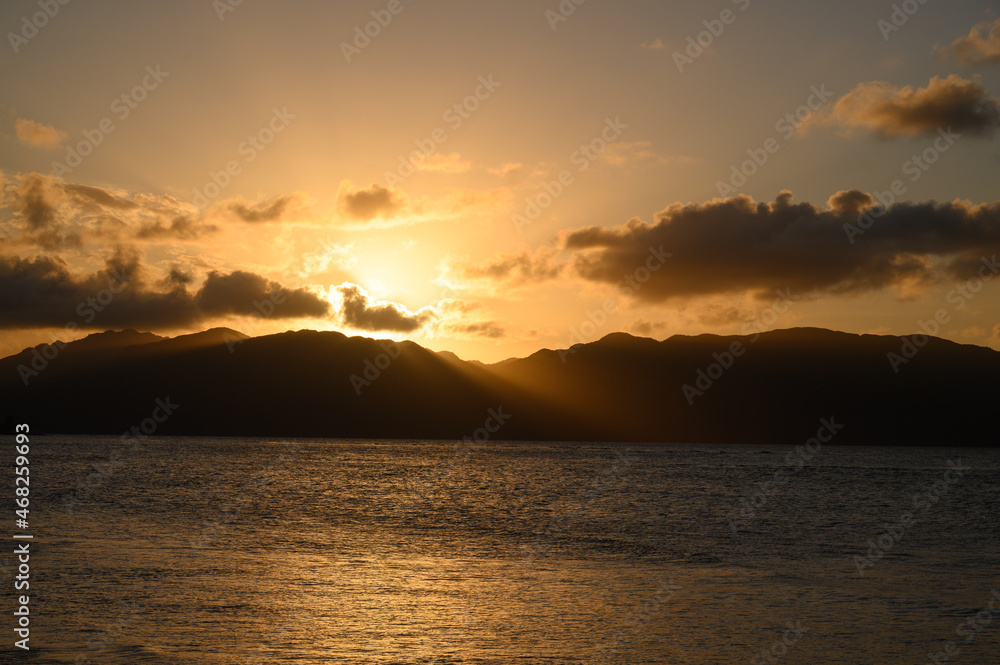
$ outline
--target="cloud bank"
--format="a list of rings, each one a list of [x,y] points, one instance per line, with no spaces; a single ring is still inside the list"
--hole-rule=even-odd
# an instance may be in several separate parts
[[[249,272],[237,271],[229,273],[211,272],[198,290],[193,292],[187,288],[193,277],[176,268],[157,285],[148,284],[138,251],[129,247],[118,247],[103,269],[88,275],[74,276],[61,258],[47,256],[21,257],[0,255],[0,327],[7,329],[26,327],[61,327],[71,323],[80,328],[103,329],[112,328],[168,329],[202,324],[216,317],[243,315],[281,319],[327,317],[331,307],[326,300],[305,289],[286,289],[278,283]]]

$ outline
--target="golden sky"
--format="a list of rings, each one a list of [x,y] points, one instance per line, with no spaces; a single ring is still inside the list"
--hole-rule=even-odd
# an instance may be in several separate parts
[[[937,315],[940,337],[1000,348],[1000,317],[992,258],[1000,247],[1000,138],[1000,27],[991,2],[920,3],[833,2],[497,2],[382,0],[359,2],[184,0],[169,3],[16,1],[0,7],[0,146],[0,354],[105,329],[137,328],[171,336],[223,325],[254,335],[305,328],[402,339],[487,362],[593,340],[618,330],[656,338],[705,332],[725,334],[801,326],[893,334],[919,332]]]

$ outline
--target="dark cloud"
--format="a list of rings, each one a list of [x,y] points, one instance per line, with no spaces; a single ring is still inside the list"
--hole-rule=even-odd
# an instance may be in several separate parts
[[[39,248],[48,251],[63,249],[69,249],[82,247],[83,242],[79,233],[67,233],[65,234],[50,230],[44,230],[33,233],[27,235],[25,239]]]
[[[245,222],[254,223],[279,221],[298,204],[300,203],[303,197],[299,194],[289,194],[279,196],[270,202],[259,202],[248,206],[245,202],[233,202],[228,204],[228,209]]]
[[[324,317],[330,312],[327,301],[303,289],[289,290],[252,273],[211,273],[200,290],[192,293],[186,288],[191,278],[175,267],[157,291],[147,286],[138,252],[132,248],[118,248],[102,270],[86,276],[73,276],[64,260],[43,256],[28,258],[0,255],[0,327],[9,329],[23,327],[57,327],[74,324],[81,328],[172,328],[200,324],[211,318],[231,314],[267,315],[276,318]],[[262,312],[255,304],[268,300],[275,306]]]
[[[484,337],[492,339],[502,338],[506,336],[506,332],[502,326],[492,321],[485,321],[466,324],[454,324],[449,327],[449,331],[453,333]]]
[[[342,298],[341,318],[345,324],[355,329],[373,331],[410,332],[416,331],[435,318],[433,313],[428,307],[413,313],[399,304],[385,301],[373,302],[368,293],[357,284],[345,283],[336,287]]]
[[[902,203],[885,209],[870,206],[875,200],[860,191],[835,193],[827,210],[806,203],[794,204],[790,192],[784,192],[772,203],[755,203],[748,195],[700,204],[674,205],[659,213],[653,225],[636,218],[618,227],[593,226],[563,233],[563,247],[572,252],[571,263],[575,273],[586,280],[626,286],[628,294],[649,302],[714,294],[752,293],[761,298],[773,297],[773,289],[791,288],[794,295],[841,294],[924,284],[940,276],[934,265],[936,259],[951,277],[971,278],[984,256],[1000,251],[1000,203],[975,205],[958,201],[950,203]],[[667,251],[673,256],[661,262],[655,258]]]
[[[405,204],[404,197],[396,191],[373,183],[369,188],[354,189],[349,183],[345,182],[341,186],[338,198],[338,202],[342,212],[353,219],[364,221],[369,221],[377,217],[388,217],[402,209]]]
[[[50,179],[40,174],[32,173],[22,177],[18,185],[12,188],[11,197],[14,204],[17,208],[20,217],[25,223],[29,232],[36,232],[51,226],[56,220],[56,206],[58,202],[58,191],[53,187]]]
[[[193,240],[218,231],[218,226],[197,221],[185,216],[177,216],[167,224],[161,219],[143,222],[135,233],[137,239],[147,240],[167,238],[175,238],[181,240]]]
[[[946,47],[938,47],[937,54],[944,60],[953,59],[958,62],[970,66],[977,66],[1000,63],[1000,17],[991,23],[985,22],[973,27],[969,34],[956,39],[952,44]]]
[[[193,275],[189,272],[185,271],[179,267],[173,266],[169,271],[166,277],[160,280],[158,284],[163,287],[171,289],[188,285],[194,281]]]
[[[325,317],[330,311],[329,303],[306,289],[287,290],[277,282],[270,281],[259,275],[243,271],[236,271],[228,274],[212,271],[195,297],[199,310],[207,316],[241,315],[272,316],[278,318]],[[271,306],[267,302],[273,303],[273,314]]]
[[[67,183],[62,185],[62,190],[73,196],[79,201],[89,201],[103,208],[108,208],[128,210],[138,208],[138,204],[132,201],[118,197],[103,189],[95,187]]]
[[[940,130],[952,130],[960,134],[989,135],[995,131],[1000,121],[1000,103],[992,96],[978,79],[968,80],[954,74],[945,78],[933,77],[926,88],[898,87],[879,81],[861,84],[838,100],[829,110],[825,109],[813,114],[806,125],[834,125],[847,129],[866,128],[882,136],[892,137],[936,134]]]

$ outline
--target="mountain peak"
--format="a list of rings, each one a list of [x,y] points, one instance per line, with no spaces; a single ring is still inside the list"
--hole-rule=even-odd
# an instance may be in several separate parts
[[[81,339],[69,343],[78,349],[92,351],[146,344],[162,341],[166,338],[147,332],[140,332],[133,329],[124,329],[119,331],[109,330],[102,332],[92,333]]]

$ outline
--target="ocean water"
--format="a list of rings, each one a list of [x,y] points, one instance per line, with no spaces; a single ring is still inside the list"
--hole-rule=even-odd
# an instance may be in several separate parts
[[[686,664],[801,663],[836,665],[927,663],[951,641],[952,654],[940,662],[995,665],[1000,659],[1000,452],[994,449],[705,446],[500,442],[475,445],[445,441],[264,440],[154,437],[127,447],[114,437],[33,436],[31,462],[31,650],[16,662],[47,663],[682,663]],[[13,627],[13,539],[2,556],[5,614]],[[9,629],[0,654],[12,654],[17,637]]]

